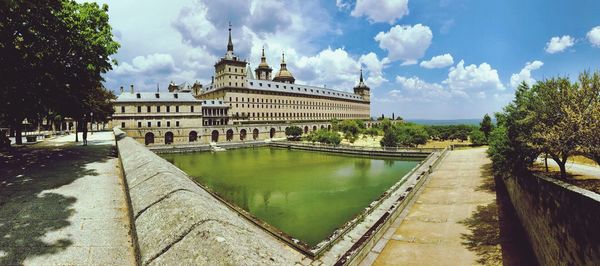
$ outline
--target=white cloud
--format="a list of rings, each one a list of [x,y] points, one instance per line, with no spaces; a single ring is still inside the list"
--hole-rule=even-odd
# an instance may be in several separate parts
[[[408,4],[408,0],[357,0],[354,10],[351,13],[352,16],[357,17],[366,16],[370,22],[389,22],[387,23],[392,24],[397,20],[404,16],[409,14]],[[337,0],[336,4],[342,1]]]
[[[523,81],[530,85],[536,82],[531,76],[531,71],[536,70],[543,66],[544,63],[540,61],[536,60],[536,61],[526,63],[524,68],[518,73],[512,74],[511,76],[510,83],[511,87],[515,88],[519,86]]]
[[[574,45],[575,41],[576,40],[572,37],[568,35],[565,35],[561,37],[552,37],[549,42],[546,43],[545,51],[548,53],[552,54],[564,51],[566,49]]]
[[[343,48],[334,49],[328,48],[313,56],[302,56],[292,62],[296,66],[294,75],[303,80],[305,77],[311,85],[321,86],[326,85],[330,88],[349,91],[356,85],[359,75],[360,66],[358,62],[351,57]],[[292,67],[291,71],[295,70]],[[275,71],[279,69],[277,67]],[[287,53],[286,60],[287,61]]]
[[[600,26],[597,26],[593,28],[586,34],[588,41],[595,47],[599,47],[600,49]]]
[[[369,54],[363,55],[359,58],[359,62],[367,68],[368,76],[366,82],[369,86],[374,87],[378,87],[383,83],[388,81],[383,74],[383,69],[389,61],[386,59],[379,60],[376,54],[371,51]]]
[[[338,8],[338,9],[342,10],[349,9],[351,5],[350,4],[350,3],[344,0],[336,0],[336,5]]]
[[[114,68],[113,71],[118,75],[127,75],[140,74],[147,75],[165,73],[171,73],[177,70],[175,66],[174,60],[170,54],[164,54],[157,53],[144,56],[138,56],[133,59],[131,64],[124,62]]]
[[[447,53],[447,54],[432,57],[430,60],[421,62],[419,66],[430,69],[435,68],[443,68],[451,65],[454,63],[452,55]]]
[[[432,32],[429,27],[421,24],[417,24],[413,26],[403,25],[397,25],[393,27],[387,32],[379,32],[374,39],[379,42],[379,47],[387,51],[388,53],[388,59],[392,61],[399,60],[403,60],[403,65],[416,64],[417,60],[422,57],[430,45],[432,38]]]
[[[481,63],[479,66],[472,64],[465,67],[463,59],[455,66],[450,68],[448,78],[442,82],[442,83],[447,85],[451,90],[466,91],[480,91],[493,89],[502,90],[506,89],[500,81],[497,71],[491,67],[488,63]]]

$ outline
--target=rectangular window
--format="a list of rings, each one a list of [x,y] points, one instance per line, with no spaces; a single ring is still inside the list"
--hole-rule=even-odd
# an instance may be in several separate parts
[[[170,127],[170,121],[167,121],[166,123],[167,127]]]
[[[121,113],[125,113],[125,106],[121,106]]]
[[[141,128],[142,126],[142,122],[138,122],[138,128]]]
[[[151,127],[151,122],[149,122],[151,121],[147,122],[147,126],[150,127]]]
[[[167,113],[170,112],[170,106],[166,106],[166,111]]]
[[[176,110],[174,111],[179,112],[179,106],[176,106]]]
[[[147,106],[147,112],[150,113],[151,111],[151,106]]]
[[[176,127],[179,127],[180,123],[179,125],[179,121],[176,121]]]
[[[190,112],[194,112],[194,106],[191,106],[190,108]]]
[[[140,113],[141,113],[141,106],[137,106],[137,112]]]
[[[121,128],[125,128],[125,122],[122,122],[121,124]]]
[[[160,106],[156,106],[157,113],[160,113]]]
[[[159,120],[157,123],[157,127],[161,127],[161,123]]]

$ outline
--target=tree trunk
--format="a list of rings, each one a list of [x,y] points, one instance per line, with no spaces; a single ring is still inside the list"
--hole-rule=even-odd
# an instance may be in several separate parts
[[[75,142],[78,142],[78,122],[76,121],[74,121],[75,133]]]
[[[20,145],[21,143],[22,145],[22,132],[21,125],[18,123],[16,123],[15,126],[15,143]]]
[[[558,164],[560,169],[560,173],[561,179],[566,179],[567,176],[566,171],[566,165],[565,167],[566,162],[558,162],[557,160],[557,164]]]
[[[546,152],[545,157],[545,168],[546,172],[549,172],[548,161],[548,155]]]

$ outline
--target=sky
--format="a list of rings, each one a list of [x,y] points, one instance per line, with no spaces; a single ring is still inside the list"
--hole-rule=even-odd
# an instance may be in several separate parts
[[[565,75],[575,81],[580,71],[600,69],[600,1],[588,0],[559,1],[537,0],[420,0],[335,0],[328,1],[306,0],[230,0],[226,1],[206,0],[135,1],[105,0],[97,2],[108,4],[110,20],[116,40],[122,45],[118,53],[112,56],[119,63],[104,75],[106,87],[118,92],[120,86],[128,88],[132,83],[138,91],[166,90],[170,81],[209,84],[215,64],[226,52],[228,25],[231,21],[235,54],[249,62],[252,70],[259,64],[261,50],[264,46],[269,65],[277,72],[284,51],[288,68],[299,83],[349,91],[358,83],[359,73],[363,70],[367,85],[371,87],[371,115],[376,116],[393,114],[408,119],[470,119],[500,111],[513,98],[515,87],[523,81],[532,84],[539,80]]]

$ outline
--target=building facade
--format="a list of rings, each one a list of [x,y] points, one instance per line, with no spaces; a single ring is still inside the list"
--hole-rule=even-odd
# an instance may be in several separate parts
[[[138,92],[122,92],[115,102],[114,124],[121,127],[129,135],[148,145],[179,143],[260,140],[271,138],[284,137],[285,128],[294,125],[302,127],[306,133],[322,128],[330,128],[329,122],[333,119],[343,120],[348,119],[370,120],[370,89],[364,82],[361,70],[358,85],[353,88],[353,93],[314,86],[296,84],[292,73],[287,67],[283,53],[280,68],[273,76],[273,69],[269,66],[263,48],[259,66],[252,71],[245,60],[240,59],[234,52],[230,27],[226,54],[214,65],[215,73],[209,86],[203,86],[196,81],[191,87],[184,84],[177,85],[171,82],[169,86],[169,92],[160,93]],[[174,108],[179,108],[173,113]]]

